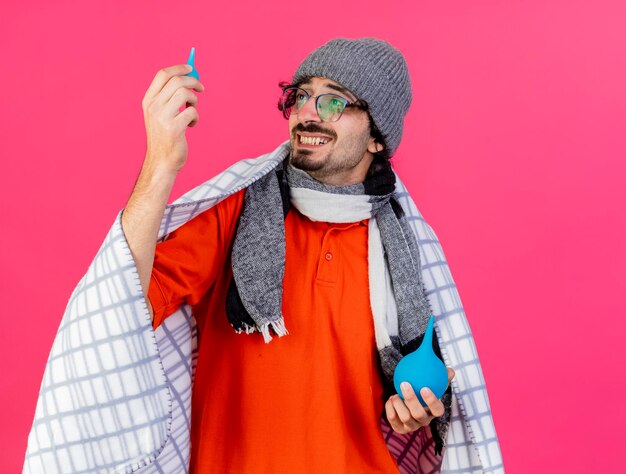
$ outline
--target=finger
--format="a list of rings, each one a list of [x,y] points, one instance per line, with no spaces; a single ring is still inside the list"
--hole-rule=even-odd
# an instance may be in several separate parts
[[[181,127],[185,127],[187,126],[194,127],[199,120],[199,115],[195,107],[188,107],[174,118],[175,122]]]
[[[393,406],[392,399],[391,397],[385,404],[385,411],[389,422],[393,430],[400,433],[403,432],[403,425],[398,416]]]
[[[196,111],[194,115],[195,115],[189,123],[188,126],[191,127],[195,127],[199,120],[199,114],[197,113],[197,109],[195,109]]]
[[[448,384],[450,384],[450,383],[455,376],[455,371],[453,368],[449,367],[447,367],[448,379]]]
[[[455,376],[455,374],[456,374],[454,369],[450,367],[447,367],[446,370],[447,370],[448,382],[446,389],[447,390],[450,385],[452,380]]]
[[[389,423],[395,432],[402,434],[409,433],[410,431],[414,431],[420,427],[418,426],[409,426],[400,419],[400,415],[397,413],[395,402],[396,404],[398,400],[402,402],[398,396],[394,395],[389,399],[385,405],[385,411],[387,414],[387,420],[389,420]]]
[[[414,431],[422,426],[416,419],[414,419],[408,408],[400,397],[396,395],[392,399],[392,404],[398,415],[398,417],[407,431]]]
[[[406,382],[402,382],[401,386],[401,390],[403,394],[404,398],[404,403],[410,412],[413,419],[418,420],[422,424],[426,424],[429,422],[428,415],[425,410],[418,398],[410,384]]]
[[[409,410],[404,403],[400,397],[395,394],[391,399],[392,404],[400,420],[403,424],[408,422],[413,418]]]
[[[443,415],[445,411],[445,407],[442,403],[430,389],[424,386],[420,391],[421,396],[427,404],[429,410],[433,418],[434,417],[439,417]]]
[[[146,92],[145,97],[150,99],[155,97],[173,76],[188,74],[192,69],[189,65],[181,64],[164,68],[158,71]]]
[[[197,107],[198,98],[193,92],[188,89],[183,88],[177,90],[168,103],[165,105],[162,113],[167,117],[173,117],[177,115],[182,107],[188,104],[193,107]]]
[[[196,78],[188,76],[173,76],[165,85],[158,95],[156,100],[160,103],[164,104],[168,102],[177,91],[182,88],[191,89],[195,90],[199,92],[203,91],[204,87]]]
[[[195,97],[188,101],[184,104],[185,109],[186,108],[189,107],[193,107],[197,109],[197,104],[198,100],[197,97],[193,96]]]

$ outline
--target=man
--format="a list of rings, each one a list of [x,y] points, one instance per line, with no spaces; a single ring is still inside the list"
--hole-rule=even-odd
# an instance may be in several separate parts
[[[286,259],[284,273],[284,325],[300,315],[302,328],[293,331],[292,340],[262,348],[258,338],[229,336],[228,328],[208,319],[227,321],[225,314],[230,264],[229,252],[245,196],[240,192],[198,217],[179,229],[157,251],[156,266],[150,281],[158,229],[175,177],[187,159],[185,128],[198,122],[197,97],[189,90],[203,91],[200,81],[182,75],[190,72],[186,66],[174,66],[159,72],[145,95],[144,106],[148,143],[146,161],[134,191],[123,214],[122,225],[137,265],[143,289],[152,304],[158,304],[157,323],[185,301],[194,303],[200,330],[200,354],[192,419],[192,467],[199,472],[250,472],[255,468],[262,472],[324,472],[361,472],[367,468],[387,473],[397,470],[378,429],[382,402],[382,374],[372,362],[376,351],[367,280],[367,224],[360,215],[356,225],[317,223],[303,216],[307,210],[292,208],[285,218]],[[288,163],[323,184],[338,188],[363,183],[373,169],[374,155],[383,151],[388,140],[396,150],[402,131],[402,120],[412,99],[407,68],[401,55],[385,43],[374,40],[346,41],[336,39],[307,58],[284,93],[284,108],[291,107],[289,125],[291,152]],[[433,418],[444,414],[444,405],[426,388],[422,388],[430,413],[424,409],[409,385],[404,394],[406,402],[394,394],[384,406],[392,428],[404,434],[428,425]],[[356,387],[335,381],[355,375],[344,373],[350,367],[360,373],[374,372]],[[236,413],[203,420],[198,414],[225,404]],[[291,450],[282,442],[285,454],[277,456],[268,448],[280,442],[288,428]],[[370,57],[379,62],[366,79],[359,74]],[[349,316],[354,316],[351,330],[329,333]],[[389,90],[379,90],[385,74],[393,74]],[[228,400],[236,390],[251,394],[233,403]],[[312,385],[307,389],[294,379],[302,371],[314,371],[298,382]],[[372,124],[385,132],[378,140],[372,136]],[[320,412],[331,413],[321,424],[313,422]],[[250,377],[244,368],[260,360]],[[333,390],[324,397],[311,396],[318,390],[325,393],[331,385]],[[224,439],[224,446],[215,452],[216,439]],[[247,357],[232,358],[234,351],[245,352]],[[312,358],[319,360],[316,371],[310,368]],[[347,196],[337,194],[336,207]],[[238,424],[232,432],[222,424]],[[385,169],[386,162],[379,158],[378,167]],[[324,326],[311,320],[315,317],[324,320]],[[261,408],[257,391],[264,392]],[[213,353],[221,340],[221,353]],[[291,407],[287,410],[276,409],[273,405]],[[363,103],[372,104],[369,115]],[[363,91],[360,98],[350,89]],[[228,378],[228,371],[241,376]],[[367,325],[369,332],[355,326]],[[209,301],[202,300],[209,289]],[[274,375],[274,382],[263,384]]]
[[[177,173],[184,167],[187,157],[186,128],[199,122],[196,94],[205,88],[181,64],[158,72],[143,100],[148,149],[141,173],[120,221],[156,335],[183,308],[191,308],[197,324],[199,344],[191,404],[191,472],[398,472],[398,463],[412,463],[403,448],[390,453],[393,444],[413,446],[420,432],[421,456],[409,469],[442,470],[441,451],[448,435],[453,400],[450,386],[441,401],[427,388],[402,386],[403,399],[392,391],[393,370],[400,357],[420,345],[431,309],[414,234],[398,198],[396,178],[388,161],[401,141],[404,117],[412,99],[407,67],[401,53],[384,41],[368,38],[356,40],[336,39],[315,50],[300,65],[290,85],[284,86],[280,107],[288,121],[289,141],[266,158],[258,159],[263,171],[243,176],[211,203],[189,202],[199,213],[192,212],[169,233],[163,230],[176,215],[164,212]],[[477,459],[473,444],[482,448],[480,435],[470,441],[467,424],[456,430],[454,444],[468,450],[466,455],[452,454],[450,471],[477,466],[491,468],[500,464],[493,448],[489,460]],[[119,459],[138,459],[136,466],[155,466],[155,472],[170,472],[171,459],[164,459],[170,435],[159,448],[159,436],[151,433],[147,448],[133,450]],[[145,416],[134,412],[130,418],[172,420],[172,413],[153,407],[152,391],[143,386]],[[381,432],[381,414],[395,432],[407,438]],[[141,361],[117,365],[134,367],[153,356],[132,356]],[[418,390],[428,407],[423,407],[413,389]],[[163,346],[159,343],[159,357],[165,366]],[[116,421],[118,432],[130,431]],[[127,334],[147,332],[124,328]],[[449,383],[455,371],[448,369]]]

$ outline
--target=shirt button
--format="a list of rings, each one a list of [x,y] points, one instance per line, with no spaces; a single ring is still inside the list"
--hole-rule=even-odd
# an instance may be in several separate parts
[[[328,252],[325,255],[325,259],[328,261],[332,260],[333,256],[332,253]]]

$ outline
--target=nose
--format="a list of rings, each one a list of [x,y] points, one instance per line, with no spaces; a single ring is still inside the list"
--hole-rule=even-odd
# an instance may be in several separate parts
[[[322,122],[317,112],[316,107],[316,98],[310,96],[309,98],[302,108],[298,112],[298,121],[303,123],[310,122]]]

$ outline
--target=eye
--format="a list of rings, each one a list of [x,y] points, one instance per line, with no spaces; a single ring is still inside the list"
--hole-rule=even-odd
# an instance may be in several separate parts
[[[297,92],[296,95],[296,101],[299,106],[301,106],[307,101],[308,97],[305,93],[301,92]]]
[[[344,106],[344,102],[340,99],[336,97],[335,97],[331,99],[329,106],[330,110],[334,113],[338,112],[342,110]]]

